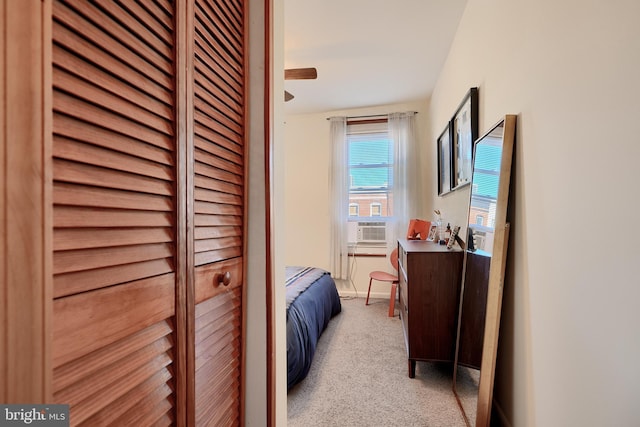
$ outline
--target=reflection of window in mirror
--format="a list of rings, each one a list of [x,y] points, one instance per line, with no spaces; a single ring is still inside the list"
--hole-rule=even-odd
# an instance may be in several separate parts
[[[483,138],[481,142],[475,145],[475,160],[473,172],[469,225],[473,237],[475,249],[478,250],[491,252],[493,241],[499,183],[502,152],[502,140],[501,133],[491,133]],[[501,132],[502,127],[495,131]]]

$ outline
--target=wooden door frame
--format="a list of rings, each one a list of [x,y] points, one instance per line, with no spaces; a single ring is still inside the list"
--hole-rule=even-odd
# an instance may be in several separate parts
[[[51,0],[4,1],[0,13],[1,38],[0,71],[3,87],[0,96],[2,103],[0,118],[0,185],[2,189],[3,207],[0,212],[0,306],[5,314],[0,332],[0,401],[4,403],[46,403],[52,400],[51,346],[52,342],[52,200],[51,178],[52,174],[51,150],[52,95],[46,88],[51,87]]]
[[[272,234],[272,202],[273,173],[271,169],[273,154],[272,92],[271,87],[273,62],[272,58],[273,28],[272,30],[273,0],[264,0],[264,125],[264,136],[265,200],[265,249],[266,257],[265,261],[266,269],[265,273],[267,344],[266,354],[267,370],[267,426],[272,427],[276,425],[276,354],[275,315],[274,310],[276,306],[274,299],[273,278],[273,273]]]

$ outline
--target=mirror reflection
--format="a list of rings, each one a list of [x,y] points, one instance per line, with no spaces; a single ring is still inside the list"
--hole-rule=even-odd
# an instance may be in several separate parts
[[[497,328],[492,331],[497,317],[499,323],[502,294],[500,284],[503,278],[506,241],[506,211],[515,125],[515,116],[508,116],[476,141],[474,148],[473,169],[468,222],[468,234],[461,296],[453,390],[469,426],[488,426],[492,394],[487,398],[482,390],[492,389],[497,335]],[[487,356],[492,356],[491,367],[487,370],[482,352],[488,349]],[[491,324],[486,323],[489,317]]]
[[[495,225],[502,152],[503,135],[504,125],[499,125],[478,141],[475,147],[475,154],[473,171],[468,230],[469,234],[469,251],[490,256],[492,252],[495,230]]]

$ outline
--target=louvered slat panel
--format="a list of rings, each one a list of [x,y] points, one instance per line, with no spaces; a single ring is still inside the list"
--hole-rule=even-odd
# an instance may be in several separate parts
[[[172,345],[169,340],[165,339],[154,346],[150,346],[133,353],[127,354],[126,358],[118,360],[112,365],[91,373],[91,375],[56,393],[55,398],[76,407],[76,414],[80,406],[89,407],[92,402],[99,401],[104,402],[108,400],[112,401],[129,386],[140,382],[139,375],[152,366],[159,371],[171,363],[171,357],[168,351]],[[89,410],[90,414],[96,410]],[[91,393],[86,392],[91,389]]]
[[[196,215],[194,222],[196,226],[231,226],[236,225],[238,226],[242,224],[242,219],[241,217],[225,215]]]
[[[208,110],[208,106],[216,102],[217,100],[213,95],[203,90],[198,94],[199,98],[195,100],[195,105],[196,109],[206,112],[209,117],[207,119],[212,119],[229,129],[235,133],[239,134],[243,131],[238,125],[241,115],[237,114],[233,111],[225,104],[220,103],[218,106],[218,110]]]
[[[127,211],[87,209],[73,207],[61,206],[54,209],[54,227],[58,228],[73,227],[162,227],[171,227],[173,218],[171,214],[162,212]]]
[[[165,274],[157,278],[153,277],[128,284],[119,285],[54,300],[53,308],[55,319],[53,331],[55,345],[52,350],[53,367],[58,367],[116,342],[116,341],[158,322],[164,321],[174,314],[175,292],[174,288],[175,280],[172,274]]]
[[[239,354],[229,350],[225,350],[225,354],[216,360],[212,360],[209,366],[213,369],[203,373],[207,378],[210,378],[210,386],[198,392],[198,397],[201,402],[205,402],[202,413],[196,419],[198,425],[208,425],[217,426],[224,425],[219,420],[226,418],[235,419],[238,415],[238,410],[235,402],[238,398],[238,379],[231,374],[238,369],[238,361]],[[226,360],[230,362],[225,365],[221,363]]]
[[[73,206],[101,207],[115,209],[135,209],[145,205],[146,210],[155,211],[171,212],[173,206],[169,198],[146,194],[84,186],[58,183],[53,187],[53,195],[54,203],[62,205]]]
[[[173,145],[172,130],[169,125],[163,125],[161,121],[154,123],[160,127],[157,129],[145,126],[144,122],[137,119],[135,115],[124,116],[118,113],[117,106],[113,102],[110,106],[114,110],[110,110],[86,101],[79,97],[69,95],[65,92],[55,91],[53,98],[53,105],[56,112],[62,113],[76,118],[89,123],[128,135],[134,136],[143,141],[169,150]],[[129,115],[133,111],[138,111],[128,107]],[[99,98],[92,102],[100,102]]]
[[[237,235],[242,232],[240,227],[211,227],[199,226],[195,231],[195,238],[198,239],[217,238]]]
[[[242,44],[242,26],[241,12],[236,14],[230,13],[229,4],[222,2],[217,2],[209,5],[214,12],[215,15],[221,17],[220,21],[224,28],[226,37],[231,38]],[[239,10],[241,10],[243,6],[239,5]]]
[[[173,359],[170,348],[165,349],[171,342],[161,343],[155,349],[154,357],[136,367],[142,357],[130,348],[126,351],[120,341],[129,341],[129,336],[149,327],[155,328],[173,316],[175,292],[173,275],[164,275],[164,285],[151,278],[131,284],[121,285],[57,299],[54,303],[54,336],[53,365],[65,369],[65,364],[74,363],[79,359],[84,359],[82,365],[87,375],[59,390],[57,397],[76,397],[79,401],[71,400],[71,415],[75,426],[86,419],[89,425],[97,425],[95,417],[99,419],[115,416],[118,407],[128,408],[131,403],[145,401],[158,388],[170,390],[168,384],[172,378],[168,367]],[[110,354],[118,355],[119,359],[109,364],[100,360]],[[91,371],[89,359],[102,368],[97,371]],[[94,382],[100,378],[110,378],[114,381],[106,384]],[[151,376],[154,380],[149,382]]]
[[[93,145],[72,140],[61,136],[57,136],[53,155],[57,158],[79,162],[85,162],[91,158],[91,164],[113,170],[118,170],[168,181],[173,179],[173,171],[171,167],[142,158],[136,157],[112,150],[107,148],[97,147]]]
[[[233,41],[234,45],[239,46],[243,43],[242,31],[243,27],[241,17],[242,13],[240,11],[238,14],[228,13],[230,10],[229,2],[214,2],[206,4],[208,15],[216,20],[216,24],[222,28],[221,34],[228,40]],[[243,8],[238,2],[239,7],[239,11]],[[243,49],[238,49],[241,54]]]
[[[119,265],[172,257],[172,245],[168,244],[148,244],[146,245],[140,245],[121,247],[90,249],[64,251],[56,254],[53,265],[54,274],[58,274],[102,268],[114,265]]]
[[[194,113],[196,122],[195,133],[195,144],[198,149],[207,152],[211,152],[212,148],[207,147],[210,141],[214,140],[218,142],[216,145],[228,151],[232,154],[241,155],[242,153],[242,146],[238,142],[237,135],[233,134],[230,130],[201,114],[196,110]]]
[[[67,49],[83,59],[83,60],[109,72],[117,78],[122,79],[124,85],[129,85],[159,100],[167,99],[171,94],[171,85],[166,82],[163,77],[161,82],[149,80],[148,76],[144,74],[144,70],[132,69],[130,64],[126,60],[120,61],[112,55],[83,37],[82,34],[78,34],[72,31],[65,26],[54,21],[53,25],[53,29],[56,39],[56,44]]]
[[[158,7],[162,9],[167,15],[171,16],[173,12],[173,4],[172,0],[154,0],[154,3],[158,5]],[[144,2],[147,3],[149,2]]]
[[[225,62],[232,66],[238,67],[235,64],[242,61],[242,43],[227,36],[228,33],[223,26],[214,12],[207,6],[207,2],[196,2],[196,19],[201,24],[201,28],[204,27],[208,33],[207,42],[216,48],[216,49],[226,60]]]
[[[237,392],[232,392],[234,393],[223,395],[217,395],[211,396],[210,405],[205,413],[199,418],[197,420],[199,426],[210,426],[214,427],[223,426],[234,426],[239,425],[239,414],[236,402],[239,397]],[[228,390],[237,390],[238,386],[237,382],[231,382],[225,385]]]
[[[128,28],[124,27],[89,2],[65,2],[59,1],[55,13],[56,21],[73,29],[83,29],[82,34],[86,40],[89,40],[104,50],[119,55],[121,59],[135,67],[141,72],[171,90],[173,83],[173,70],[170,58],[164,57],[156,52],[148,45],[146,40],[139,40],[130,32]]]
[[[140,7],[147,11],[157,22],[169,32],[171,32],[171,28],[173,28],[173,22],[172,9],[171,4],[167,1],[164,2],[165,6],[164,8],[160,5],[161,1],[155,0],[157,1],[149,1],[141,2]],[[173,36],[171,36],[171,43],[173,43]],[[118,3],[123,3],[119,0]],[[134,15],[138,15],[136,12]]]
[[[238,216],[242,214],[242,207],[233,205],[226,204],[222,204],[203,202],[197,202],[195,208],[197,212],[208,214],[221,215],[233,215]]]
[[[208,141],[222,139],[218,145],[227,149],[230,151],[237,152],[236,146],[240,145],[238,135],[228,128],[212,119],[198,110],[194,110],[194,115],[196,122],[196,134],[203,139],[208,139]],[[206,137],[210,135],[214,137],[210,139]]]
[[[52,9],[53,159],[53,258],[54,286],[52,363],[54,370],[54,397],[57,402],[70,404],[71,425],[166,425],[175,421],[175,326],[176,276],[175,265],[176,189],[175,164],[176,150],[173,4],[111,0],[82,1],[54,0]]]
[[[132,103],[118,94],[116,95],[96,86],[94,81],[83,80],[61,69],[53,75],[53,84],[58,90],[69,93],[74,92],[81,95],[82,99],[92,103],[99,99],[101,109],[111,111],[129,119],[134,119],[137,123],[170,135],[172,131],[170,124],[167,119],[159,116],[138,105]],[[58,97],[55,105],[62,110],[65,106],[63,105],[62,98]],[[162,104],[151,104],[148,108],[152,109],[156,106],[161,109]],[[118,120],[112,115],[103,115],[111,120]]]
[[[108,347],[104,347],[98,350],[94,351],[83,357],[74,360],[57,368],[54,372],[53,380],[54,394],[62,390],[87,377],[91,376],[93,372],[104,369],[107,366],[111,365],[122,358],[121,354],[129,354],[134,353],[161,340],[173,332],[173,327],[168,321],[157,323],[134,334],[127,336]]]
[[[153,194],[172,196],[173,192],[173,187],[171,182],[156,179],[152,177],[133,174],[111,169],[103,168],[76,162],[71,162],[61,159],[54,159],[53,168],[54,176],[57,181],[83,184],[103,187],[107,187]],[[54,144],[56,140],[54,137]]]
[[[126,349],[126,352],[112,352],[97,351],[81,359],[81,363],[74,361],[60,368],[63,373],[54,376],[54,397],[59,401],[68,403],[73,409],[73,422],[78,425],[94,414],[111,407],[121,398],[137,388],[151,376],[149,367],[154,367],[156,371],[164,372],[172,359],[171,349],[172,343],[169,335],[172,331],[167,322],[162,322],[113,344],[114,349]],[[168,396],[166,383],[160,385],[150,394],[165,401]],[[146,398],[138,395],[137,399]],[[158,395],[159,390],[162,394]]]
[[[90,213],[94,220],[100,218],[104,227],[113,226],[126,217],[139,216],[141,211],[173,211],[172,200],[173,195],[172,172],[163,165],[154,164],[145,159],[130,156],[127,152],[110,153],[104,148],[97,148],[77,138],[83,135],[54,136],[53,152],[58,158],[54,160],[54,181],[83,184],[79,187],[56,185],[54,193],[54,222],[56,226],[73,227],[87,227],[84,217]],[[98,86],[92,78],[104,71],[93,71],[97,67],[79,52],[70,51],[57,40],[59,35],[54,28],[53,75],[55,120],[62,115],[75,117],[76,128],[85,128],[84,124],[113,131],[108,135],[115,139],[124,134],[127,139],[133,138],[151,141],[165,149],[173,150],[173,122],[150,112],[148,108],[132,103],[120,94],[130,94],[132,90],[125,78],[138,72],[134,69],[122,70],[123,74],[120,79],[103,79]],[[105,68],[111,70],[110,65],[119,63],[122,50],[146,62],[151,61],[170,76],[173,72],[173,60],[165,56],[153,54],[159,47],[157,38],[149,32],[133,34],[127,26],[138,19],[114,4],[98,6],[87,3],[69,3],[58,1],[54,3],[54,23],[66,26],[61,38],[67,40],[70,34],[82,34],[84,38],[92,41],[104,51]],[[169,81],[162,102],[171,106],[173,81]],[[120,255],[116,260],[145,247],[117,247]],[[54,266],[57,258],[77,258],[76,253],[54,253]],[[167,199],[144,196],[144,193],[167,195]],[[92,210],[69,209],[68,206],[83,206]],[[161,259],[167,256],[166,252],[156,252]],[[169,222],[159,226],[171,226],[173,222],[169,216]],[[72,57],[75,61],[69,65],[65,61]],[[64,225],[57,220],[64,214]],[[115,188],[128,191],[120,192],[106,188]],[[106,253],[114,254],[114,248],[109,248]],[[67,273],[68,269],[59,269],[59,273]],[[74,70],[73,75],[67,71],[70,67]],[[127,169],[127,174],[121,173],[123,168]],[[150,74],[146,80],[153,82]],[[78,62],[85,63],[77,68]]]
[[[83,58],[79,58],[71,52],[57,45],[53,47],[53,55],[56,60],[55,65],[71,74],[78,76],[82,76],[102,89],[109,91],[114,87],[119,87],[118,96],[145,109],[150,112],[167,119],[171,119],[173,113],[170,106],[150,96],[139,89],[128,85],[124,85],[115,77],[111,74],[99,68],[87,64]]]
[[[195,193],[195,197],[196,201],[205,201],[216,203],[220,203],[234,205],[242,205],[242,198],[239,196],[218,191],[216,191],[200,188],[196,188]]]
[[[227,247],[240,246],[241,242],[237,237],[227,237],[229,238],[213,239],[208,239],[198,240],[195,245],[196,252],[202,252],[216,250],[220,247]]]
[[[174,271],[174,265],[171,259],[165,258],[142,262],[132,263],[70,273],[56,275],[54,279],[54,297],[56,298],[86,291],[96,288],[107,286],[114,282],[123,283],[130,282],[144,278],[169,273]]]
[[[172,400],[163,398],[158,400],[155,406],[150,406],[153,402],[151,401],[147,402],[149,406],[146,410],[140,410],[136,407],[131,408],[128,412],[124,414],[112,424],[119,426],[153,426],[159,419],[171,414]],[[163,395],[156,392],[156,396],[160,397]],[[172,425],[171,421],[166,425]]]
[[[206,36],[197,29],[194,38],[195,68],[201,72],[209,71],[206,74],[216,75],[222,81],[210,81],[196,78],[196,82],[206,89],[212,92],[216,92],[215,88],[219,88],[234,101],[231,105],[241,105],[241,92],[237,90],[238,85],[242,85],[242,70],[237,62],[232,58],[222,49],[213,45],[207,40]]]
[[[197,135],[194,139],[195,148],[205,153],[211,154],[219,158],[222,157],[228,162],[234,165],[242,165],[242,148],[231,141],[227,141],[228,145],[219,144],[215,145],[210,144],[198,136]],[[210,134],[207,138],[211,138]]]
[[[116,422],[121,417],[126,416],[127,412],[133,410],[142,411],[154,407],[158,400],[162,398],[168,399],[172,392],[171,386],[168,384],[171,379],[171,372],[167,369],[163,369],[156,372],[155,374],[127,392],[111,403],[106,407],[90,417],[79,419],[79,425],[90,427],[108,425],[123,425]]]
[[[196,109],[201,114],[197,117],[202,124],[209,126],[213,123],[217,123],[222,126],[224,131],[231,139],[235,141],[239,140],[242,130],[240,125],[235,121],[224,115],[222,111],[224,107],[220,105],[214,107],[209,103],[199,98],[195,98],[195,105]]]
[[[237,25],[237,28],[241,28],[243,20],[243,0],[228,0],[221,3],[227,12],[225,15],[228,16],[229,20]]]
[[[196,150],[200,163],[196,167],[195,172],[199,175],[204,175],[218,180],[225,181],[235,184],[240,185],[242,184],[242,177],[243,171],[240,165],[218,155],[204,150]],[[240,194],[242,189],[239,186],[236,191]]]
[[[238,337],[237,332],[239,326],[239,318],[238,321],[232,321],[230,322],[222,321],[214,323],[209,323],[199,330],[199,334],[206,336],[205,340],[199,343],[197,352],[196,353],[196,364],[195,366],[196,372],[212,359],[211,358],[210,354],[219,354],[217,353],[225,349],[224,344],[224,338],[228,335],[233,336],[234,332]]]
[[[53,127],[54,133],[59,140],[63,139],[62,137],[74,138],[92,146],[105,148],[114,152],[113,156],[122,153],[128,155],[119,157],[119,164],[130,156],[163,165],[174,166],[174,160],[171,152],[167,149],[151,145],[127,135],[90,124],[90,123],[80,121],[68,116],[54,114]],[[62,149],[56,146],[54,154]],[[172,147],[166,144],[162,147]]]
[[[230,291],[221,293],[196,305],[196,330],[195,334],[196,356],[196,425],[226,425],[220,423],[226,416],[233,424],[237,423],[238,411],[236,401],[239,397],[239,368],[240,346],[239,326],[241,322],[240,316],[241,286],[236,286]]]
[[[138,39],[143,41],[145,46],[163,56],[164,60],[171,60],[172,56],[173,41],[171,32],[164,28],[142,7],[131,1],[94,0],[100,9],[105,12],[122,25],[126,30],[125,36],[129,38],[133,36]]]
[[[196,0],[194,10],[193,62],[194,66],[193,103],[194,134],[193,197],[192,220],[194,225],[195,303],[195,347],[193,356],[195,375],[195,425],[203,426],[239,425],[240,375],[242,316],[243,259],[244,169],[245,96],[244,91],[244,25],[241,2],[239,9],[225,4],[228,0]],[[231,282],[223,286],[221,276],[230,274]]]
[[[197,76],[196,83],[202,90],[207,92],[222,102],[221,106],[229,115],[240,114],[242,113],[242,99],[239,93],[232,90],[229,86],[225,86],[226,90],[210,81],[211,80],[202,79]],[[199,57],[196,57],[195,62],[196,69],[203,70],[206,66]],[[196,47],[196,53],[202,57],[199,51],[200,47]]]
[[[202,252],[195,254],[195,264],[199,266],[228,259],[234,257],[242,255],[241,247],[233,247],[231,248],[223,248],[218,250]]]
[[[174,237],[172,231],[167,228],[154,228],[150,229],[142,228],[134,228],[124,229],[112,228],[108,229],[88,228],[86,229],[58,229],[54,231],[54,250],[70,250],[101,247],[106,247],[123,246],[135,244],[164,243],[173,241]]]

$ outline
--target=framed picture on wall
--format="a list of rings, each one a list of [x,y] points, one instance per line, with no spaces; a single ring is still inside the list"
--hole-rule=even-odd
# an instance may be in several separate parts
[[[471,183],[472,167],[473,143],[478,137],[478,89],[474,87],[469,90],[462,102],[456,111],[450,123],[451,131],[452,161],[452,189],[456,189]]]
[[[452,187],[451,164],[451,127],[448,123],[446,127],[437,140],[438,170],[438,195],[441,196],[450,192]]]

